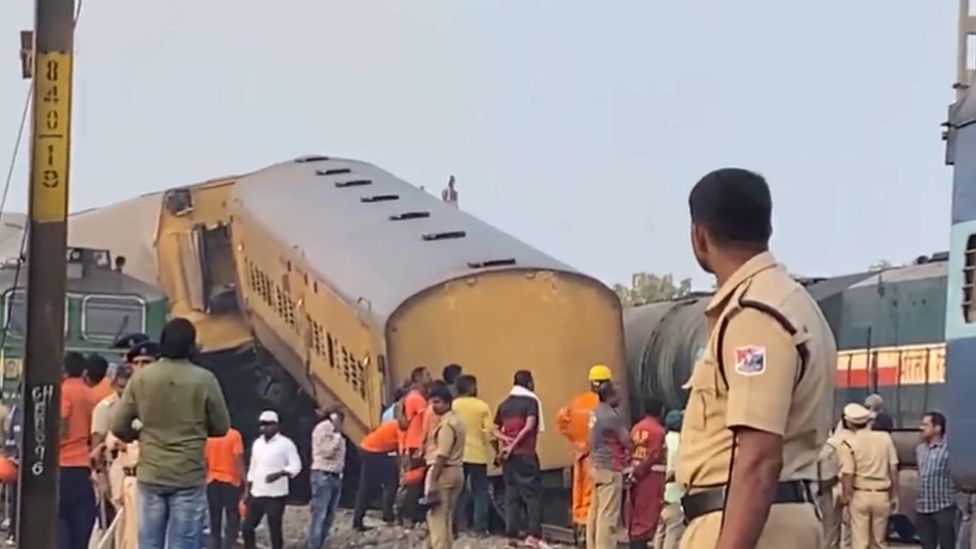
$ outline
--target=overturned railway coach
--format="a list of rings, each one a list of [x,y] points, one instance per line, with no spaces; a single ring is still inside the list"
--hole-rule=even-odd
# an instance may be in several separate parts
[[[436,378],[446,364],[457,363],[479,379],[479,395],[494,408],[508,395],[515,370],[533,370],[548,429],[539,438],[540,461],[549,486],[561,486],[573,452],[554,427],[555,412],[575,394],[586,389],[587,370],[595,363],[607,363],[615,372],[624,373],[622,310],[616,295],[603,284],[369,163],[310,155],[250,173],[166,190],[70,217],[69,239],[128,257],[127,272],[162,289],[171,315],[188,318],[197,326],[201,363],[216,373],[229,404],[233,422],[247,440],[257,436],[256,416],[264,406],[281,411],[284,432],[293,437],[307,461],[316,409],[339,404],[347,410],[344,432],[355,442],[379,422],[382,409],[413,368],[426,365]],[[300,477],[292,487],[299,500],[307,498],[307,481]]]

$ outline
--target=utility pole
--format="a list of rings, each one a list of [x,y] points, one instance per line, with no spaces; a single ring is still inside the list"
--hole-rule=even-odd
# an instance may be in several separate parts
[[[23,435],[19,479],[17,545],[18,549],[55,549],[57,545],[57,528],[60,427],[60,387],[64,340],[64,302],[66,278],[66,227],[70,146],[72,74],[74,23],[74,0],[36,0],[33,76],[32,139],[30,176],[28,252],[27,325],[23,379]]]

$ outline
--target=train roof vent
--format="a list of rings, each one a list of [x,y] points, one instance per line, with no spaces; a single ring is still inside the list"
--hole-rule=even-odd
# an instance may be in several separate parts
[[[375,195],[361,197],[360,201],[364,203],[371,203],[389,201],[399,200],[399,195],[395,194],[381,194]]]
[[[329,157],[322,155],[305,155],[307,156],[302,156],[295,159],[295,163],[307,163],[327,161],[329,160]]]
[[[351,170],[347,168],[333,168],[335,169],[316,170],[316,175],[325,176],[330,176],[334,175],[347,174],[351,173]]]
[[[444,240],[451,239],[463,238],[467,235],[465,231],[444,231],[446,232],[428,233],[422,235],[423,240],[428,241]]]
[[[469,268],[476,269],[507,266],[514,266],[518,262],[513,258],[504,258],[502,259],[494,259],[482,261],[469,261],[468,264]]]
[[[335,184],[336,188],[343,188],[372,185],[372,180],[355,180],[336,182]]]
[[[430,218],[430,212],[426,211],[412,211],[394,215],[391,215],[389,219],[392,221],[397,221],[415,219],[426,218]]]

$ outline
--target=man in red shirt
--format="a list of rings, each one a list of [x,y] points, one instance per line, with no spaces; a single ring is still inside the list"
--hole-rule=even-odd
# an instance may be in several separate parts
[[[91,391],[83,378],[86,368],[86,360],[80,353],[70,352],[65,355],[64,364],[65,376],[61,386],[60,412],[62,427],[59,460],[59,485],[58,534],[61,549],[87,549],[96,517],[95,495],[91,479],[90,458],[90,436],[93,407]]]
[[[531,547],[541,546],[541,528],[542,496],[540,466],[536,450],[541,411],[538,398],[534,393],[534,383],[531,371],[521,370],[514,375],[514,387],[509,396],[499,405],[495,419],[495,435],[502,443],[500,454],[505,488],[505,523],[506,535],[511,539],[519,538],[520,531],[526,532],[525,544]],[[524,507],[526,522],[523,529],[518,521]]]
[[[632,428],[631,435],[634,444],[632,470],[623,510],[631,548],[646,548],[656,530],[660,514],[666,475],[665,429],[662,424],[663,404],[657,399],[647,399],[642,404],[644,415]]]

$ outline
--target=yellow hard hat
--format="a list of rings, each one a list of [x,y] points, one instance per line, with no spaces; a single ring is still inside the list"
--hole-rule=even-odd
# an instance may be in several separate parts
[[[609,367],[603,364],[598,364],[591,367],[589,371],[588,378],[590,382],[608,381],[612,379],[612,373]]]

